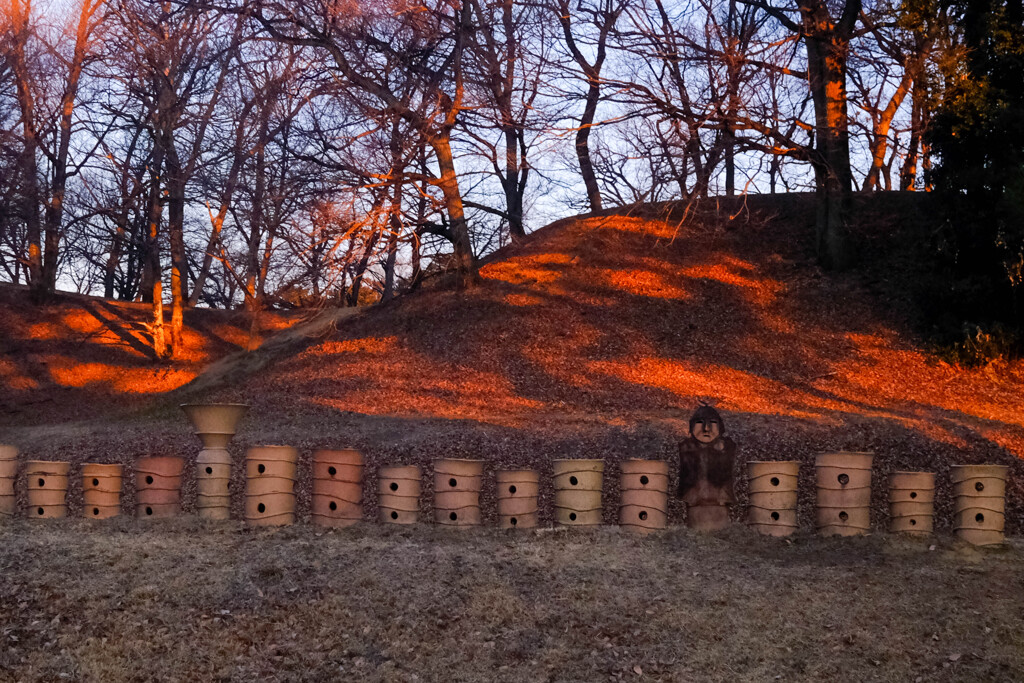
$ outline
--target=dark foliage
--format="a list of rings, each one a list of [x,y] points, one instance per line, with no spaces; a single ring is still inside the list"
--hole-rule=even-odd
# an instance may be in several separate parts
[[[1024,345],[1024,130],[1024,2],[1020,0],[953,0],[948,7],[962,49],[943,66],[943,97],[931,130],[931,144],[940,161],[932,177],[943,207],[939,246],[951,274],[945,305],[958,322],[960,341],[967,355],[1019,353]]]

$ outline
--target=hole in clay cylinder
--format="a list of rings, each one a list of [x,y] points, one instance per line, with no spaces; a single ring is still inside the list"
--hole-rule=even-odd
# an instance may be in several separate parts
[[[981,523],[984,521],[984,516],[982,513],[978,513],[975,517],[976,522]]]
[[[508,490],[510,494],[515,494],[518,488],[514,485],[510,485]]]
[[[152,515],[153,513],[153,509],[150,507],[146,507],[145,510],[145,514],[148,515]]]
[[[257,507],[257,509],[259,513],[263,513],[266,511],[266,507],[264,503],[259,503]]]
[[[916,519],[910,519],[910,522],[911,526],[916,526],[917,522]]]
[[[841,473],[837,478],[839,483],[844,486],[849,483],[849,475],[845,473]]]
[[[97,508],[93,508],[93,514],[94,516],[98,516],[100,513],[99,509]]]
[[[45,479],[43,478],[39,478],[37,483],[39,487],[43,487],[45,484]]]
[[[645,485],[645,486],[649,483],[649,479],[646,475],[642,475],[640,479],[640,481],[641,485]]]
[[[448,483],[450,487],[456,487],[457,485],[457,480],[454,478],[450,478]]]
[[[517,524],[517,518],[513,517],[510,520],[511,527],[512,526],[516,526]]]
[[[330,466],[328,469],[328,474],[332,477],[333,477],[337,474],[337,470],[335,466]]]
[[[570,521],[576,521],[577,517],[576,513],[574,512],[572,513],[570,513],[569,517]]]
[[[150,485],[154,483],[154,480],[152,476],[147,475],[145,479],[146,484],[150,484]]]
[[[329,503],[329,509],[333,511],[337,510],[337,504],[334,500]]]
[[[451,512],[449,516],[450,520],[455,521],[458,517],[457,513],[453,511],[454,512]]]
[[[976,492],[977,491],[981,492],[980,491],[984,490],[984,484],[981,482],[977,482],[975,485]]]
[[[257,468],[259,474],[261,474],[265,473],[266,469],[265,465],[263,464],[259,464]]]
[[[399,516],[397,511],[392,511],[390,514],[391,519],[396,520],[398,519],[398,515]]]
[[[780,480],[776,477],[772,477],[770,480],[770,484],[773,486],[777,486],[780,484]]]
[[[647,519],[648,515],[647,511],[641,511],[638,515],[639,519],[643,521]]]
[[[206,474],[210,475],[214,472],[213,471],[212,467],[207,466],[205,469]]]
[[[39,507],[37,511],[38,515],[44,515],[45,511],[44,509],[45,508]]]
[[[909,496],[913,499],[917,497],[917,492],[911,492]]]
[[[578,481],[577,477],[573,476],[571,476],[569,481],[571,485],[575,486],[578,485]]]
[[[773,511],[770,516],[773,521],[777,521],[780,519],[780,515],[777,511]]]
[[[99,484],[99,480],[96,478],[95,477],[92,481],[92,485],[93,487],[97,487]]]
[[[397,482],[392,482],[389,486],[390,490],[393,491],[397,491],[399,487]]]
[[[839,516],[840,520],[844,521],[844,522],[848,520],[849,516],[847,512],[842,510],[839,514]]]

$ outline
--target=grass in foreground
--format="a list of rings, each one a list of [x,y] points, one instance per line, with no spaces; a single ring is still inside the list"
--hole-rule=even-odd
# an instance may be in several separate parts
[[[790,542],[761,538],[740,527],[712,537],[676,530],[643,540],[613,529],[504,533],[489,528],[460,533],[424,526],[402,529],[375,526],[331,532],[303,526],[270,531],[184,520],[150,526],[126,519],[102,527],[73,519],[50,524],[17,520],[0,528],[0,679],[117,681],[308,680],[423,681],[779,680],[892,681],[1024,680],[1024,551],[1018,538],[1009,548],[981,553],[945,536],[921,542],[884,535],[845,540],[798,536]]]

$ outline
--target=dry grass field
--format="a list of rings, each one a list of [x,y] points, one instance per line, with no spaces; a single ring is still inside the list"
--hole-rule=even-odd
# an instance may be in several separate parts
[[[1024,681],[1024,549],[1018,540],[1005,549],[980,552],[944,536],[923,543],[884,535],[842,540],[799,535],[790,542],[761,538],[741,527],[705,537],[680,529],[640,539],[612,529],[504,533],[491,528],[458,533],[429,526],[391,528],[378,525],[328,532],[307,525],[273,531],[181,520],[151,525],[126,518],[96,525],[82,519],[45,523],[19,520],[0,529],[0,681],[618,681]]]

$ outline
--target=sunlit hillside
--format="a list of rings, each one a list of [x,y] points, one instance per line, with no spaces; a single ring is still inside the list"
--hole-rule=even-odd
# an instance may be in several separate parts
[[[825,275],[814,263],[812,251],[813,209],[809,196],[758,198],[685,218],[676,207],[657,207],[563,220],[535,233],[526,245],[498,252],[481,267],[482,286],[461,292],[439,280],[395,302],[338,324],[336,331],[305,346],[286,346],[251,372],[233,372],[199,392],[176,393],[155,402],[144,420],[101,420],[44,430],[48,408],[3,436],[32,455],[119,452],[127,459],[144,452],[188,453],[198,445],[174,405],[187,398],[244,400],[254,405],[236,444],[287,443],[305,448],[349,444],[365,449],[372,462],[405,461],[425,464],[441,456],[469,456],[541,467],[553,457],[575,456],[671,458],[697,401],[707,400],[720,409],[744,459],[797,458],[808,462],[816,451],[834,448],[876,451],[879,477],[894,468],[944,470],[951,462],[1010,462],[1024,474],[1024,367],[1019,363],[964,369],[931,354],[916,331],[914,302],[903,290],[904,269],[891,247],[919,212],[920,201],[897,197],[862,199],[857,208],[865,266],[849,275]],[[139,390],[139,383],[115,361],[133,353],[127,340],[108,361],[94,360],[87,379],[51,371],[52,382],[91,382],[112,393]],[[197,367],[151,369],[141,355],[130,371],[177,377],[150,384],[150,392],[172,389]],[[1009,492],[1010,528],[1020,528],[1020,488]],[[32,329],[49,330],[56,324],[41,319]],[[207,329],[208,343],[226,336]]]

